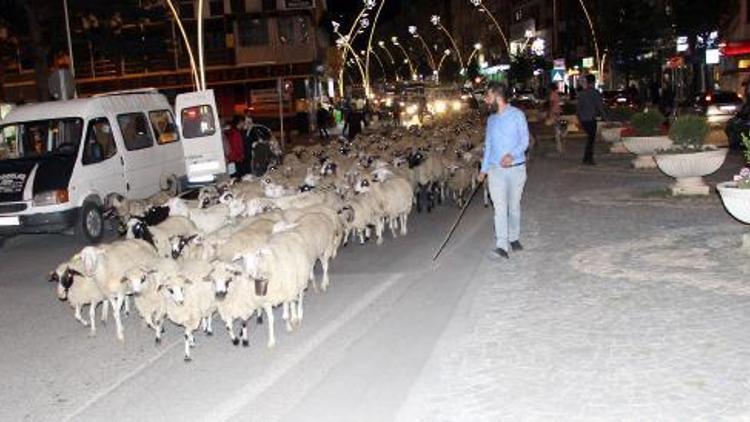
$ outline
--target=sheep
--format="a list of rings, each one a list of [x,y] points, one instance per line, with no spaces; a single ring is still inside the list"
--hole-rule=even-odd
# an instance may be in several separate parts
[[[184,327],[185,331],[184,338],[184,359],[187,363],[192,360],[189,349],[196,343],[192,332],[202,326],[207,335],[212,335],[211,323],[213,314],[217,309],[214,288],[209,278],[212,268],[211,264],[203,261],[192,261],[185,264],[181,270],[175,273],[165,274],[158,289],[162,292],[166,300],[167,317],[174,323]]]
[[[211,233],[230,223],[229,211],[229,207],[223,204],[219,204],[206,209],[196,208],[192,208],[183,201],[173,201],[170,205],[170,216],[181,216],[187,218],[192,221],[201,233]]]
[[[465,197],[467,193],[472,191],[476,186],[476,177],[473,171],[465,166],[456,165],[452,165],[448,167],[448,169],[450,175],[447,184],[447,189],[459,207],[463,206],[466,199]]]
[[[286,222],[278,222],[274,228],[274,233],[286,231],[293,231],[301,235],[305,242],[309,256],[314,258],[313,265],[316,261],[320,261],[323,272],[320,288],[325,291],[330,283],[329,272],[330,259],[334,256],[339,245],[340,239],[337,235],[337,228],[334,221],[332,221],[328,215],[318,212],[307,212],[292,223]],[[314,270],[314,265],[310,269],[310,280],[314,288],[317,292],[318,286],[315,281]]]
[[[134,296],[134,304],[147,326],[155,331],[155,343],[160,345],[163,331],[163,322],[166,316],[166,299],[159,293],[158,288],[164,276],[178,271],[178,264],[173,260],[161,258],[155,258],[127,271],[121,281],[127,284]]]
[[[83,274],[83,265],[80,255],[77,254],[70,260],[59,265],[50,275],[49,281],[57,284],[57,296],[60,301],[67,301],[74,310],[74,318],[85,327],[90,327],[90,331],[89,336],[93,337],[96,333],[95,310],[99,303],[102,303],[102,322],[106,321],[108,313],[107,299],[102,291],[92,278],[88,277]],[[82,308],[87,305],[89,306],[89,322],[82,319],[81,312]]]
[[[294,326],[300,323],[303,317],[303,303],[304,291],[309,281],[309,277],[315,258],[309,255],[308,248],[303,237],[294,230],[274,234],[266,245],[255,253],[244,253],[238,260],[243,266],[245,271],[260,287],[261,292],[265,291],[261,297],[262,305],[268,320],[268,331],[269,335],[267,347],[271,348],[275,346],[273,307],[281,304],[283,309],[282,317],[286,323],[286,331],[292,331]]]
[[[126,284],[122,282],[123,275],[131,268],[141,262],[149,260],[155,256],[152,246],[142,240],[129,239],[115,242],[106,245],[85,247],[80,253],[82,264],[82,274],[93,279],[111,305],[116,325],[116,333],[118,340],[124,341],[124,334],[120,314],[121,309],[128,293]]]
[[[192,221],[184,217],[176,216],[171,216],[157,226],[151,227],[137,219],[131,219],[128,223],[127,239],[141,239],[152,245],[156,252],[160,257],[169,258],[172,253],[172,246],[169,240],[175,236],[182,235],[187,236],[199,234],[199,230]]]
[[[358,236],[361,246],[371,235],[372,228],[375,227],[374,222],[377,218],[373,202],[371,197],[365,194],[356,195],[346,201],[344,206],[340,208],[338,212],[346,222],[343,238],[343,244],[347,245],[350,235]]]
[[[395,174],[387,168],[381,168],[373,171],[373,183],[368,187],[365,188],[364,192],[371,192],[378,200],[388,222],[393,237],[396,237],[396,223],[400,224],[401,234],[405,236],[408,232],[407,224],[409,215],[412,209],[413,199],[414,194],[409,183],[406,179],[395,176]],[[382,237],[378,240],[382,243]]]
[[[247,323],[253,314],[262,312],[263,303],[258,295],[263,293],[261,289],[261,284],[253,280],[238,266],[220,261],[212,262],[213,269],[209,277],[214,284],[217,303],[217,311],[220,317],[225,323],[228,334],[233,345],[238,346],[241,340],[243,347],[249,347],[247,328]],[[240,337],[236,336],[234,330],[234,322],[238,318],[241,322]]]

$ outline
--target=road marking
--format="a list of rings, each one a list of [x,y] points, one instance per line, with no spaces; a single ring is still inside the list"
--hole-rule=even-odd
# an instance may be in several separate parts
[[[381,297],[397,282],[404,277],[405,273],[398,273],[393,275],[386,281],[371,290],[353,305],[348,308],[334,320],[318,331],[314,337],[298,347],[285,359],[277,361],[266,370],[263,375],[257,378],[252,378],[231,397],[216,406],[215,411],[203,416],[204,421],[226,421],[238,415],[241,410],[261,394],[271,387],[290,370],[302,361],[317,348],[346,324],[352,320]]]
[[[157,354],[144,361],[132,371],[121,377],[108,387],[95,394],[81,406],[68,416],[63,419],[64,422],[70,421],[80,415],[98,401],[109,395],[155,362],[172,349],[179,344],[183,344],[183,340],[179,339],[162,348]]]

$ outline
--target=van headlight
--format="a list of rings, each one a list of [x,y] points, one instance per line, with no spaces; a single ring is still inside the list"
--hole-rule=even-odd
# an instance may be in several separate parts
[[[43,206],[56,205],[66,203],[69,201],[69,194],[67,189],[60,189],[58,190],[48,191],[37,194],[33,196],[33,200],[34,206]]]

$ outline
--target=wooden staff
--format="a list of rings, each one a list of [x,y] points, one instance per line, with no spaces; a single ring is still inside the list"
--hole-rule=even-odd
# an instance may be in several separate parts
[[[483,186],[484,182],[478,184],[472,193],[469,199],[464,206],[463,206],[459,215],[440,247],[435,254],[432,259],[433,262],[436,261],[439,256],[442,252],[449,241],[451,237],[460,223],[466,211],[479,190]]]

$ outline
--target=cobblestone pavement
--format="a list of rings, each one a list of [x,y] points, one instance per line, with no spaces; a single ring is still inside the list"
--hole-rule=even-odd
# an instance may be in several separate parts
[[[447,328],[400,411],[400,421],[631,420],[635,421],[750,420],[750,276],[750,259],[739,250],[742,232],[749,230],[726,214],[718,198],[677,199],[653,193],[667,188],[671,180],[657,171],[627,171],[628,156],[600,155],[598,168],[577,166],[579,148],[573,147],[571,153],[559,157],[543,151],[532,165],[524,203],[526,252],[515,254],[509,262],[496,263],[485,257]],[[728,180],[739,165],[739,158],[732,156],[712,182]]]

